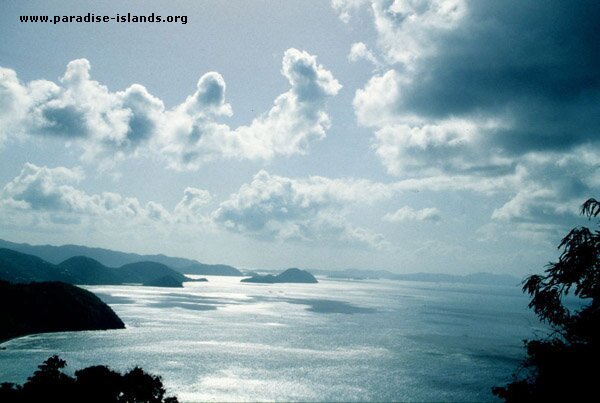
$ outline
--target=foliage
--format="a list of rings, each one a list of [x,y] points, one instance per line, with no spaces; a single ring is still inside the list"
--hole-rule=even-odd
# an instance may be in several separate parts
[[[596,394],[596,377],[594,368],[600,356],[600,231],[594,231],[584,227],[578,227],[573,229],[564,237],[559,246],[562,251],[558,261],[548,264],[543,275],[531,275],[523,282],[523,291],[528,293],[531,299],[529,305],[541,320],[549,324],[554,331],[546,339],[525,341],[527,356],[523,366],[529,371],[525,379],[516,379],[504,387],[492,387],[492,393],[508,402],[529,401],[580,401]],[[597,218],[600,213],[600,202],[594,199],[588,199],[582,206],[581,213],[590,219]],[[574,295],[582,304],[578,310],[570,310],[565,303],[565,297],[570,294]]]
[[[74,378],[62,372],[67,363],[55,354],[38,366],[38,370],[22,385],[17,385],[10,383],[1,383],[0,388],[0,402],[27,403],[49,401],[71,403],[79,402],[106,403],[177,403],[177,397],[165,397],[165,390],[160,377],[146,373],[141,368],[136,367],[124,374],[116,372],[105,366],[94,366],[75,371]]]

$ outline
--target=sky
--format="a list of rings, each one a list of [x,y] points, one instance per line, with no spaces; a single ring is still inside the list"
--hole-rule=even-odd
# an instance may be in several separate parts
[[[483,271],[521,275],[541,271],[547,262],[558,258],[557,244],[571,227],[590,224],[578,214],[584,200],[600,196],[600,4],[594,1],[390,0],[255,1],[79,0],[3,0],[0,11],[0,239],[37,244],[78,244],[141,253],[161,253],[247,268],[386,269],[397,273],[420,272],[469,273]],[[22,15],[82,15],[186,15],[186,23],[22,23]]]

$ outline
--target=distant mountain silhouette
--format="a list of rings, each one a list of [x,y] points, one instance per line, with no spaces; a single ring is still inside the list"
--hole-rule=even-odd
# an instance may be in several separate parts
[[[5,281],[0,281],[0,341],[29,334],[48,332],[90,330],[121,329],[125,327],[123,323],[110,307],[89,291],[62,282],[42,282],[27,284],[11,284]]]
[[[134,283],[146,285],[155,284],[161,278],[168,277],[172,279],[171,284],[176,287],[181,287],[183,282],[193,280],[177,272],[162,264],[154,262],[140,262],[124,265],[118,268],[107,267],[92,258],[81,256],[72,257],[57,265],[52,264],[34,256],[25,254],[8,249],[0,249],[0,279],[16,283],[21,283],[47,281],[60,281],[71,284],[92,285],[110,285]]]
[[[259,275],[248,278],[242,279],[241,282],[260,283],[318,283],[317,279],[313,275],[307,271],[294,268],[290,268],[279,274],[275,276],[270,274],[266,275]]]
[[[257,275],[249,278],[245,278],[241,280],[241,282],[260,283],[276,283],[276,276],[269,274],[265,275]]]
[[[415,273],[399,274],[384,270],[354,269],[350,269],[335,271],[333,270],[311,269],[311,272],[321,275],[326,275],[330,278],[347,279],[385,279],[405,281],[434,282],[456,283],[469,284],[487,284],[511,286],[520,285],[521,279],[510,275],[487,273],[483,272],[464,275],[458,275],[439,273]]]
[[[66,269],[54,265],[34,256],[25,254],[8,249],[0,249],[0,280],[4,280],[16,283],[25,283],[35,281],[54,281],[73,282],[73,279]]]
[[[63,268],[71,277],[67,282],[77,284],[103,284],[107,285],[114,284],[120,284],[124,282],[122,276],[115,272],[115,269],[109,268],[103,265],[94,259],[82,256],[76,256],[68,259],[58,265],[59,268]]]
[[[0,240],[0,248],[5,248],[13,250],[38,257],[50,263],[58,264],[74,256],[85,256],[93,259],[108,267],[119,267],[127,264],[145,261],[149,261],[163,264],[183,274],[213,275],[242,276],[242,273],[232,266],[222,265],[212,265],[204,264],[192,259],[173,257],[166,256],[162,254],[150,255],[143,255],[123,252],[100,248],[94,248],[77,245],[65,245],[61,246],[43,245],[32,245],[25,243],[16,243],[4,240]]]
[[[169,267],[182,274],[234,276],[245,276],[242,272],[231,266],[219,264],[209,265],[190,259],[165,256],[161,254],[153,255],[144,255],[76,245],[53,246],[49,245],[32,245],[24,243],[14,243],[0,239],[0,248],[8,248],[19,252],[36,256],[50,263],[58,264],[74,256],[83,256],[91,258],[108,267],[118,267],[132,263],[147,261],[160,263]],[[487,284],[513,286],[520,284],[521,279],[510,275],[486,273],[477,273],[465,275],[457,275],[438,273],[417,273],[399,274],[384,270],[358,269],[333,270],[319,269],[308,269],[313,273],[319,275],[325,275],[331,278],[354,279],[385,279],[411,281],[438,282],[473,284]],[[245,275],[255,275],[254,271]]]
[[[485,273],[481,272],[464,275],[456,275],[436,273],[423,273],[397,274],[394,276],[396,280],[433,282],[458,283],[471,284],[489,284],[513,286],[520,285],[521,279],[508,275]]]
[[[220,264],[212,265],[196,262],[190,265],[176,269],[182,273],[186,274],[205,275],[228,276],[243,276],[242,272],[234,267],[226,265]]]
[[[191,281],[191,279],[161,263],[146,261],[142,262],[137,262],[124,265],[116,269],[123,277],[126,280],[123,282],[145,284],[163,277],[170,277],[172,278],[180,283],[186,281]]]

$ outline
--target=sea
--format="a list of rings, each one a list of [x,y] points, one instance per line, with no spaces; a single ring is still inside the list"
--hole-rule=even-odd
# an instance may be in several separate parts
[[[490,388],[509,382],[513,373],[522,373],[521,363],[525,355],[523,340],[544,335],[547,331],[527,307],[528,300],[517,283],[513,286],[376,280],[348,280],[319,277],[319,284],[263,284],[241,283],[239,277],[208,276],[208,282],[188,282],[181,289],[134,286],[85,286],[110,305],[126,324],[125,330],[68,332],[32,335],[11,340],[0,345],[0,382],[24,382],[40,363],[55,353],[67,361],[69,373],[87,366],[103,364],[122,371],[138,366],[147,371],[161,376],[169,394],[177,396],[181,402],[218,401],[495,401]]]

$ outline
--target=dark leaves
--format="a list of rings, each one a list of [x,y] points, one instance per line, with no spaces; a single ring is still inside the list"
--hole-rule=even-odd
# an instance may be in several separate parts
[[[530,306],[541,320],[550,324],[554,329],[554,333],[544,340],[526,341],[527,357],[523,365],[530,371],[525,379],[517,379],[504,387],[492,387],[493,394],[509,402],[526,401],[579,401],[596,393],[595,385],[597,381],[593,368],[600,358],[600,232],[583,227],[578,227],[571,230],[562,240],[559,246],[561,253],[558,261],[549,264],[543,274],[530,275],[523,283],[523,291],[530,295]],[[594,199],[589,199],[582,206],[581,213],[591,219],[600,215],[600,202]],[[571,291],[584,304],[580,310],[572,312],[565,306],[564,299]]]
[[[572,313],[564,306],[563,299],[572,289],[574,295],[584,300],[589,300],[590,306],[598,299],[600,292],[600,236],[598,231],[594,232],[585,227],[578,227],[571,230],[562,240],[558,248],[562,250],[559,260],[548,265],[543,275],[533,275],[524,280],[523,291],[528,293],[531,298],[529,306],[542,320],[564,331],[573,319]],[[598,215],[600,211],[600,203],[593,199],[589,199],[582,207],[582,214],[586,214],[590,218]]]
[[[0,402],[12,402],[27,403],[51,401],[55,402],[72,403],[78,402],[100,403],[177,403],[177,397],[165,397],[165,390],[160,377],[147,373],[143,369],[136,367],[124,374],[112,370],[105,366],[94,366],[75,371],[75,378],[65,374],[61,370],[66,367],[66,362],[55,355],[46,360],[28,380],[23,386],[6,383],[0,384]]]
[[[581,212],[582,215],[586,215],[589,218],[595,217],[599,215],[600,213],[600,202],[593,198],[590,198],[582,205]]]

